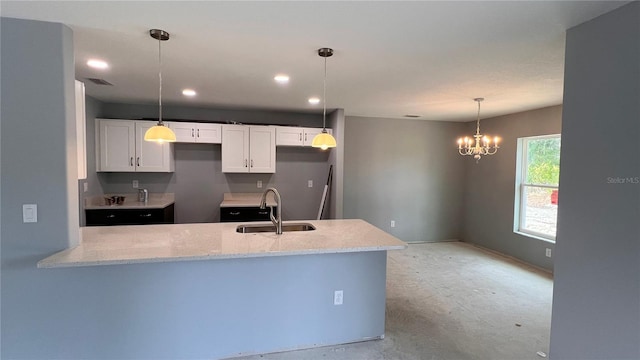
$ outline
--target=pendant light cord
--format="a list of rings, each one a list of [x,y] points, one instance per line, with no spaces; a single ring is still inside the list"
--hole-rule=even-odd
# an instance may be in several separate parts
[[[159,118],[158,125],[163,125],[162,114],[162,66],[161,47],[161,43],[162,41],[160,37],[158,39],[158,44],[159,48],[158,52],[159,56]]]
[[[327,67],[327,57],[324,57],[324,70],[323,91],[323,132],[326,132],[326,87]]]

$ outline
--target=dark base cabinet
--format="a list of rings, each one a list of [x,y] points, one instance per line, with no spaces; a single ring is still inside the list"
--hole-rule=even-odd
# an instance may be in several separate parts
[[[220,222],[239,222],[262,221],[270,221],[270,208],[262,209],[258,207],[220,207]],[[274,216],[277,212],[277,208],[275,205],[273,208]]]
[[[85,210],[86,216],[86,226],[124,225],[168,224],[174,224],[174,206],[173,204],[161,209],[117,209],[117,208],[89,210]]]

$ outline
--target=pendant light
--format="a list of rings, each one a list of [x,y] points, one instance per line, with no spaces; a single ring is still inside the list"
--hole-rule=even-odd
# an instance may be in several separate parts
[[[163,123],[162,116],[162,69],[161,46],[161,42],[169,40],[169,34],[165,31],[157,29],[151,29],[149,32],[151,37],[157,40],[159,48],[158,52],[159,56],[159,109],[158,123],[146,131],[144,137],[144,141],[155,141],[160,143],[165,142],[176,142],[176,136],[174,132]]]
[[[335,148],[337,145],[335,138],[327,132],[326,127],[326,80],[327,68],[326,64],[327,58],[333,55],[333,50],[330,48],[320,48],[318,51],[318,55],[324,58],[324,71],[323,94],[323,127],[322,132],[315,136],[312,141],[312,147],[316,148],[320,148],[323,150],[330,148]]]

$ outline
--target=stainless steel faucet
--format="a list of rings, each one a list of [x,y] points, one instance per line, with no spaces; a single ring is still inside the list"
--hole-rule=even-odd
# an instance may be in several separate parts
[[[260,205],[260,209],[266,209],[266,200],[268,192],[273,192],[275,198],[277,209],[277,216],[274,217],[273,212],[273,207],[270,206],[270,218],[272,222],[276,228],[276,234],[282,234],[282,215],[281,217],[282,204],[281,197],[278,191],[274,188],[267,188],[262,195]]]

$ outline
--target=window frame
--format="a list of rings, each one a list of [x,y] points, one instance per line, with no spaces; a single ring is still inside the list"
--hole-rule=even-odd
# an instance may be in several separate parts
[[[550,134],[546,135],[532,136],[518,138],[516,162],[516,183],[514,227],[514,232],[523,235],[546,241],[552,243],[556,243],[557,231],[554,236],[525,228],[521,225],[526,225],[526,199],[524,199],[526,192],[526,188],[546,188],[554,190],[558,190],[560,185],[554,185],[530,183],[526,183],[528,167],[528,145],[529,141],[533,140],[550,139],[557,138],[561,139],[561,134]]]

